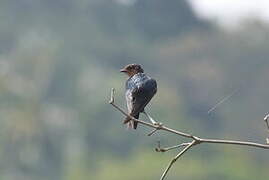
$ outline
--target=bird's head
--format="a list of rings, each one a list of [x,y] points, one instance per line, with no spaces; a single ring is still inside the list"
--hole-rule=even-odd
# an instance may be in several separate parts
[[[124,68],[119,71],[122,72],[126,74],[130,77],[131,77],[136,74],[139,73],[143,73],[144,71],[141,66],[142,65],[136,64],[130,64],[124,67]]]

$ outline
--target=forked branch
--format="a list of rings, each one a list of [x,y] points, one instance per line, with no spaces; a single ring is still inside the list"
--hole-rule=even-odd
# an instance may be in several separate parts
[[[135,118],[126,113],[122,108],[115,104],[115,90],[116,89],[112,88],[111,93],[111,97],[109,102],[110,104],[124,115],[134,121],[146,126],[153,128],[153,131],[148,135],[153,135],[156,131],[161,130],[175,134],[180,136],[183,137],[192,139],[192,141],[188,143],[184,143],[174,146],[166,148],[161,148],[160,145],[155,150],[158,152],[165,152],[169,150],[176,149],[181,148],[179,147],[184,147],[184,149],[177,154],[171,161],[163,173],[160,179],[160,180],[164,180],[167,175],[168,172],[175,162],[185,153],[192,147],[203,143],[214,144],[219,144],[236,145],[254,147],[258,148],[269,149],[269,145],[267,144],[263,144],[246,141],[223,140],[221,139],[207,139],[194,136],[188,133],[183,132],[172,129],[165,126],[161,123],[149,123]],[[269,128],[268,122],[267,120],[269,116],[268,116],[266,120],[266,124],[268,125],[268,130]]]

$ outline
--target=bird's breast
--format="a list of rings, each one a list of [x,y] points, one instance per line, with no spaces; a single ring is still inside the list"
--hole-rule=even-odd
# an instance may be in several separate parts
[[[127,109],[129,113],[132,111],[132,106],[133,104],[132,99],[133,99],[132,95],[132,91],[130,89],[128,90],[127,88],[125,95],[126,97]]]

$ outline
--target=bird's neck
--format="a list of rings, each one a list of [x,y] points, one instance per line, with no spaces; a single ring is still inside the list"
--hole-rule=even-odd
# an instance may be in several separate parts
[[[137,72],[131,72],[129,73],[128,74],[129,79],[130,78],[139,73]]]

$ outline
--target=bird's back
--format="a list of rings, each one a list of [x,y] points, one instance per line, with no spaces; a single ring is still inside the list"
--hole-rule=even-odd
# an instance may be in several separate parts
[[[126,80],[126,97],[128,112],[130,115],[138,119],[139,117],[139,113],[144,111],[145,106],[146,106],[155,94],[157,91],[157,84],[155,80],[143,73],[138,73]],[[137,121],[133,126],[135,130],[137,126]],[[129,118],[128,117],[125,121],[125,122],[129,120]]]
[[[156,91],[157,89],[157,84],[155,80],[148,76],[144,73],[139,73],[129,78],[126,82],[126,90],[131,90],[131,91],[135,89],[142,89],[144,93],[148,93],[150,94]]]
[[[129,106],[128,110],[130,112],[135,110],[137,112],[141,112],[148,103],[150,101],[157,91],[157,84],[155,80],[143,73],[139,73],[135,75],[127,80],[126,85],[126,92],[127,106]]]

